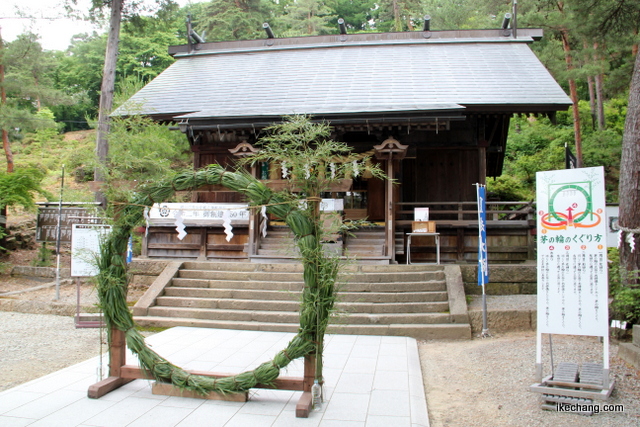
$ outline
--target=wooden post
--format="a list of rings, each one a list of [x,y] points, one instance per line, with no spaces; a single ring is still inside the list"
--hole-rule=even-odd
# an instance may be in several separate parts
[[[395,153],[395,159],[400,160],[404,158],[408,149],[408,145],[403,145],[393,138],[391,136],[381,144],[374,146],[376,153],[376,158],[387,161],[387,172],[388,178],[386,190],[385,200],[387,204],[387,208],[385,212],[386,237],[386,246],[385,253],[389,258],[392,262],[395,257],[395,233],[393,197],[393,162]]]
[[[88,394],[88,398],[99,398],[112,391],[133,380],[134,379],[122,378],[122,368],[126,363],[126,345],[124,332],[112,327],[111,330],[111,339],[109,353],[109,377],[89,387]]]
[[[308,418],[311,411],[313,403],[311,389],[314,383],[316,370],[316,366],[315,355],[306,355],[304,358],[303,392],[296,406],[296,417],[303,418]]]
[[[387,181],[386,195],[387,209],[385,214],[386,232],[386,254],[392,261],[395,257],[395,235],[393,205],[393,181],[392,183],[393,175],[393,152],[390,151],[388,155],[387,164],[387,174],[389,178]]]

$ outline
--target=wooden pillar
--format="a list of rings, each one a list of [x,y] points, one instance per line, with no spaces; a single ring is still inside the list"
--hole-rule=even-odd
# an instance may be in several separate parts
[[[296,417],[303,418],[308,418],[310,412],[311,412],[313,403],[311,389],[314,383],[316,370],[316,366],[315,355],[305,355],[304,360],[303,393],[296,406]]]
[[[256,254],[259,244],[260,232],[258,224],[260,222],[258,213],[251,211],[250,213],[247,248],[247,257],[251,260],[251,256]],[[229,152],[238,158],[244,158],[252,156],[260,151],[245,140],[241,142],[235,147],[229,150]],[[259,179],[256,164],[250,166],[249,172],[252,177]]]
[[[478,183],[483,184],[481,185],[486,185],[487,167],[486,156],[487,148],[484,146],[480,146],[478,150],[479,158],[479,172]]]
[[[385,194],[386,209],[385,210],[385,225],[386,229],[385,236],[385,255],[389,257],[390,261],[395,260],[395,221],[393,185],[393,163],[394,159],[400,160],[405,157],[409,145],[403,145],[393,138],[391,136],[381,144],[374,146],[376,153],[376,158],[386,160],[387,164],[386,172],[388,176]]]
[[[88,398],[99,398],[112,391],[133,380],[134,379],[122,378],[122,368],[126,362],[126,345],[124,332],[115,328],[111,328],[110,335],[111,338],[109,354],[109,377],[89,387],[88,394]]]

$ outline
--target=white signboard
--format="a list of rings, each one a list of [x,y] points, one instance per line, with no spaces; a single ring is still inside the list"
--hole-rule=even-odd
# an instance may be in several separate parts
[[[340,211],[344,211],[344,204],[343,199],[330,199],[326,198],[321,200],[320,211],[329,212]]]
[[[537,172],[537,214],[538,290],[537,323],[538,333],[602,336],[608,336],[607,230],[606,211],[604,191],[604,171],[602,167]]]
[[[111,232],[111,226],[102,224],[72,224],[71,249],[71,277],[88,277],[97,275],[99,273],[96,261],[99,254],[99,247],[101,239],[105,238]]]
[[[423,207],[419,208],[414,208],[414,221],[429,221],[429,208],[427,207]]]
[[[172,226],[176,224],[176,215],[179,211],[183,223],[187,226],[200,226],[223,225],[225,212],[227,211],[232,224],[236,225],[241,224],[248,224],[250,215],[248,204],[232,203],[164,203],[153,205],[149,212],[149,221],[150,225],[163,226]]]

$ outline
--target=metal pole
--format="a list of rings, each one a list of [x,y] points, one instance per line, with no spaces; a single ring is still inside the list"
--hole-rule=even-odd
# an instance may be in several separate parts
[[[552,334],[549,334],[549,338],[550,356],[551,367],[552,377],[553,377],[555,373],[554,370],[553,350],[552,338]]]
[[[491,337],[488,329],[487,312],[486,290],[485,275],[483,268],[483,261],[488,263],[488,259],[484,260],[483,239],[483,225],[484,223],[482,215],[485,209],[485,205],[484,201],[481,201],[480,192],[480,188],[485,186],[479,183],[476,183],[477,196],[478,210],[478,223],[479,227],[478,242],[479,247],[478,256],[479,260],[478,273],[478,279],[482,286],[483,325],[480,337]]]
[[[483,314],[483,324],[482,335],[483,337],[488,336],[489,332],[488,330],[487,313],[487,306],[485,289],[485,285],[483,282],[482,288],[482,292],[483,292],[482,296]]]
[[[57,225],[56,246],[56,288],[55,299],[56,301],[60,299],[60,257],[61,235],[61,227],[62,205],[63,196],[64,180],[64,172],[66,166],[62,165],[62,175],[60,193],[59,205]]]

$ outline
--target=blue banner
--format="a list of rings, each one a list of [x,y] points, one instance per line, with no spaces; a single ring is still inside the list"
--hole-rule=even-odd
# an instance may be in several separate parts
[[[133,254],[133,245],[132,236],[130,236],[128,242],[126,256],[126,263],[130,263],[132,262]]]
[[[486,187],[482,185],[477,185],[478,218],[479,220],[479,240],[478,263],[478,285],[483,286],[489,282],[488,255],[486,239]]]

